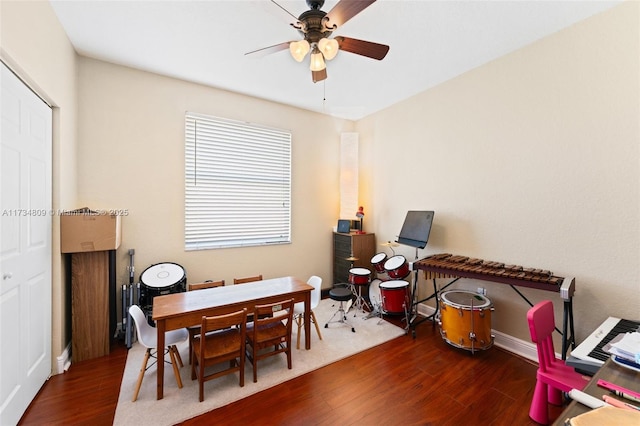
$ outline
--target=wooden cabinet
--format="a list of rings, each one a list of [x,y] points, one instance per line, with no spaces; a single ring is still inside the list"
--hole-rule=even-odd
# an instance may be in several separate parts
[[[358,259],[353,262],[353,267],[359,267],[366,268],[373,271],[370,260],[376,253],[375,234],[350,234],[333,232],[333,283],[343,283],[348,282],[349,270],[352,266],[352,262],[346,259],[352,256]]]
[[[71,262],[72,332],[72,355],[73,363],[106,355],[110,353],[110,303],[109,280],[110,271],[108,251],[97,251],[95,252],[72,253]]]

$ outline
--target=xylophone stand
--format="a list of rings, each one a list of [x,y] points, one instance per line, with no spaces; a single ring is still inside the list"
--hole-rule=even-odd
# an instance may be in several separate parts
[[[412,301],[412,317],[409,323],[409,326],[412,330],[412,335],[414,339],[416,336],[415,327],[420,324],[428,320],[433,322],[434,327],[436,322],[435,320],[439,312],[439,299],[438,294],[439,292],[435,278],[432,279],[433,288],[433,292],[430,296],[420,300],[414,301],[417,296],[418,272],[416,269],[416,274],[414,278]],[[418,320],[417,313],[417,306],[422,303],[429,300],[434,299],[435,297],[435,309],[432,314]],[[440,291],[445,289],[461,278],[457,277],[445,285]]]

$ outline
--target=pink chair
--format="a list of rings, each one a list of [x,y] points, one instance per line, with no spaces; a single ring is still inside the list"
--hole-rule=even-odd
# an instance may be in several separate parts
[[[555,326],[555,321],[552,301],[547,300],[537,304],[528,311],[527,318],[532,341],[537,344],[537,350],[539,367],[537,371],[537,381],[529,413],[530,418],[541,424],[548,424],[549,420],[548,409],[548,404],[561,405],[563,401],[562,392],[568,392],[572,389],[583,390],[588,383],[588,379],[575,372],[573,368],[569,367],[561,360],[556,358],[552,336]]]

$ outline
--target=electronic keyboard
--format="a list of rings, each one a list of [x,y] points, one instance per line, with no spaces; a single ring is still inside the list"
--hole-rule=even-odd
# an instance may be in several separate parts
[[[581,372],[587,373],[593,375],[604,363],[611,356],[602,349],[608,343],[619,334],[637,331],[640,327],[640,322],[613,317],[609,317],[579,345],[571,351],[571,356],[567,359],[566,364],[573,367]]]

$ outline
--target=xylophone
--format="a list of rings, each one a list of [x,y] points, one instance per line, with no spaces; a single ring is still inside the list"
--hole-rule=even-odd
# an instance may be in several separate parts
[[[562,338],[562,356],[565,360],[569,342],[575,348],[573,320],[572,299],[575,289],[575,277],[566,278],[555,276],[551,271],[533,268],[527,268],[517,265],[509,265],[502,263],[446,253],[428,256],[413,263],[413,269],[424,271],[425,280],[433,279],[434,294],[427,298],[415,303],[420,303],[434,297],[438,300],[438,291],[434,280],[440,278],[450,278],[454,279],[442,288],[442,290],[461,278],[467,278],[500,283],[510,285],[530,306],[534,306],[516,287],[525,287],[560,293],[564,303],[564,312]],[[571,337],[566,333],[569,326]],[[438,308],[436,302],[436,313]]]
[[[430,256],[415,262],[414,268],[424,271],[425,279],[442,278],[453,278],[457,277],[472,278],[487,281],[501,282],[507,284],[533,288],[550,291],[560,292],[563,283],[565,278],[555,276],[551,271],[542,269],[526,268],[516,265],[506,265],[500,262],[486,261],[479,259],[445,253]],[[574,290],[566,289],[572,292]]]

